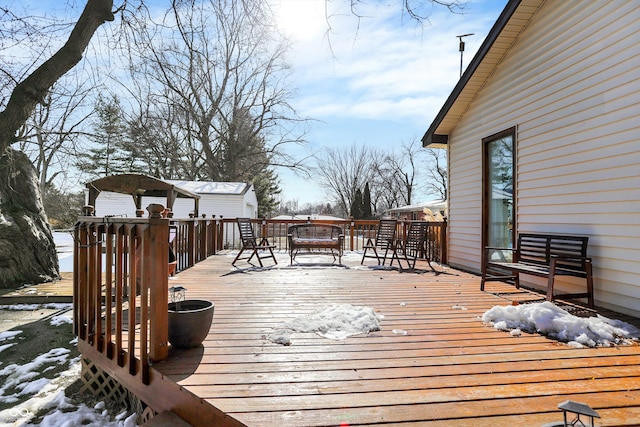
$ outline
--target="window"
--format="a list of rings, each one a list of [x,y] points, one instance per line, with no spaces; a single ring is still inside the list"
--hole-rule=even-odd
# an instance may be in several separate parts
[[[484,172],[483,183],[483,247],[487,246],[513,248],[515,239],[515,202],[514,198],[515,190],[515,127],[483,139],[483,168]]]

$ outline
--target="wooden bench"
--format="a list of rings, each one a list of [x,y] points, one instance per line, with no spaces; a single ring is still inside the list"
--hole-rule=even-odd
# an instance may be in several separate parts
[[[555,276],[572,276],[586,279],[587,292],[558,295],[564,298],[587,298],[589,307],[594,308],[592,266],[591,258],[587,256],[588,237],[584,236],[559,235],[528,233],[521,233],[518,237],[517,246],[513,248],[486,247],[483,259],[481,286],[483,291],[487,280],[512,281],[518,289],[520,285],[519,274],[527,274],[535,276],[548,278],[547,291],[547,300],[553,301],[555,297],[554,288]]]
[[[336,255],[340,265],[343,252],[344,242],[344,234],[343,230],[340,226],[328,224],[313,224],[309,223],[292,225],[288,229],[288,240],[291,263],[299,253],[313,254],[324,253],[328,253],[332,255],[335,263]]]

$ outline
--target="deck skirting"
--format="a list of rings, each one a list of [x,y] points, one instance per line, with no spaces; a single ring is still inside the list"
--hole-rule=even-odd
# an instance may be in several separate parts
[[[117,380],[95,363],[88,359],[82,357],[81,362],[81,380],[82,384],[81,393],[90,393],[100,399],[110,402],[114,402],[125,408],[137,414],[136,421],[136,425],[142,425],[146,423],[157,414],[149,405],[142,401],[139,397],[132,393]]]

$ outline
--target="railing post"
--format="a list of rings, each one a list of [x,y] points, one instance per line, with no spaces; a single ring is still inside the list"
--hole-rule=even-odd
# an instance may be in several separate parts
[[[267,226],[266,217],[263,216],[261,224],[261,233],[260,238],[263,238],[267,237]]]
[[[190,217],[188,224],[188,234],[187,238],[188,244],[187,242],[188,254],[187,252],[188,260],[188,266],[189,268],[195,265],[196,253],[196,243],[195,234],[196,224],[198,220]]]
[[[350,246],[349,250],[353,250],[354,246],[355,225],[354,218],[352,217],[350,217]]]
[[[218,248],[218,237],[219,239],[218,232],[218,220],[216,219],[216,215],[212,215],[212,235],[211,237],[212,241],[213,255],[217,254]]]
[[[149,358],[153,361],[158,361],[166,359],[168,355],[168,258],[169,220],[161,217],[160,213],[155,213],[150,210],[149,227],[149,235],[150,253],[152,262],[148,270],[150,274],[149,281],[150,295],[150,321],[149,344]]]

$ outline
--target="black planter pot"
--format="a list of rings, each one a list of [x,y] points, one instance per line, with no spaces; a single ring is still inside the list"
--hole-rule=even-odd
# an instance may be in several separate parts
[[[186,300],[175,303],[169,303],[168,310],[168,334],[169,341],[174,347],[181,348],[189,348],[198,346],[203,342],[207,335],[211,326],[214,312],[214,302],[203,300]]]

